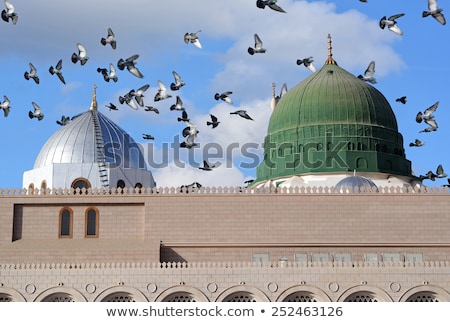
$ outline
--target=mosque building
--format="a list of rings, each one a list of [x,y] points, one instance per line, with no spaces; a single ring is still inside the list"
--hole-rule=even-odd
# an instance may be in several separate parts
[[[139,147],[127,133],[97,110],[95,89],[90,108],[53,134],[43,146],[31,170],[24,172],[22,190],[0,190],[0,301],[55,302],[309,302],[375,302],[450,301],[450,219],[447,211],[449,200],[448,188],[428,188],[411,172],[411,162],[407,160],[395,116],[388,102],[380,91],[341,68],[333,58],[329,36],[328,58],[323,66],[278,99],[273,98],[273,110],[264,144],[264,160],[256,170],[256,179],[250,187],[203,187],[184,190],[178,187],[164,188],[158,187]]]

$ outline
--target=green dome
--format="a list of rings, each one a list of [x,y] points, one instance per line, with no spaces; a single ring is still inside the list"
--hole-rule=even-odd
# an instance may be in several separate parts
[[[396,118],[388,101],[376,88],[339,67],[331,56],[323,67],[283,95],[275,107],[268,126],[268,132],[264,144],[264,162],[257,167],[257,181],[260,181],[295,175],[329,172],[343,172],[356,170],[364,172],[382,172],[411,177],[411,163],[405,158],[402,135],[398,131]]]

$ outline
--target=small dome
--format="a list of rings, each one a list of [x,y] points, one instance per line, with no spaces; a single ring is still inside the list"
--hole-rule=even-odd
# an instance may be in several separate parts
[[[335,185],[335,191],[347,191],[345,192],[359,191],[363,192],[378,191],[378,189],[375,183],[371,180],[365,177],[355,175],[344,178]]]

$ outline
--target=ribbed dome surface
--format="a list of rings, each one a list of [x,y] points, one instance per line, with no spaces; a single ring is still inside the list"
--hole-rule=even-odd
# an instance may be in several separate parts
[[[75,118],[52,135],[44,145],[35,161],[34,169],[39,168],[55,163],[93,163],[98,162],[99,147],[105,156],[105,162],[109,163],[113,163],[121,167],[146,169],[143,156],[135,141],[121,128],[96,109],[91,109]],[[97,146],[98,139],[96,135],[101,135],[102,147]],[[98,119],[98,126],[100,130],[96,134],[95,117]]]
[[[335,190],[347,189],[351,191],[354,191],[354,189],[358,189],[361,191],[369,192],[373,190],[377,190],[377,187],[375,183],[371,180],[362,176],[354,175],[355,176],[350,176],[343,179],[338,182],[335,186]]]

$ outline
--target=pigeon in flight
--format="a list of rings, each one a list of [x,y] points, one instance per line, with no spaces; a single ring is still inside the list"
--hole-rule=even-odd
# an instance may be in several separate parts
[[[171,105],[170,108],[171,111],[175,110],[179,110],[183,111],[186,109],[182,106],[183,104],[183,103],[180,97],[181,96],[176,96],[176,103]]]
[[[275,4],[277,3],[277,0],[257,0],[256,2],[256,6],[261,9],[265,9],[266,6],[273,10],[284,13],[286,13],[286,11],[282,9],[279,5]]]
[[[37,75],[37,70],[32,63],[29,63],[30,69],[29,73],[27,70],[24,74],[24,76],[26,80],[33,79],[37,85],[38,83],[39,85],[39,77]]]
[[[225,91],[227,92],[219,93],[221,94],[217,93],[214,96],[215,100],[219,100],[219,99],[229,104],[233,104],[233,102],[230,96],[233,92],[231,91]]]
[[[29,113],[28,114],[30,119],[37,118],[40,122],[44,117],[44,115],[41,108],[34,102],[32,102],[33,108],[34,106],[34,111],[29,111]]]
[[[380,28],[383,29],[387,26],[389,30],[399,35],[403,35],[403,31],[398,27],[396,19],[400,18],[400,17],[404,16],[404,13],[400,13],[402,14],[398,14],[391,16],[388,18],[385,16],[380,19],[379,24]]]
[[[429,171],[424,175],[420,175],[419,178],[422,181],[426,179],[428,179],[432,181],[435,181],[436,176],[431,170]]]
[[[155,139],[152,135],[148,134],[143,134],[143,139],[148,140],[154,140]]]
[[[398,98],[397,97],[396,102],[399,102],[403,104],[406,104],[407,98],[406,96],[403,96]]]
[[[118,110],[117,106],[112,103],[108,103],[110,104],[105,106],[109,108],[109,110]]]
[[[130,91],[129,94],[134,97],[137,103],[142,107],[144,106],[144,102],[143,97],[144,97],[144,93],[150,86],[151,85],[147,84],[139,88],[137,91],[133,90]]]
[[[433,114],[436,110],[438,108],[439,102],[438,100],[436,103],[435,103],[424,111],[423,113],[419,111],[416,116],[416,122],[420,124],[423,120],[427,125],[428,123],[429,127],[419,132],[429,132],[436,131],[438,127]]]
[[[152,106],[145,106],[145,111],[154,112],[157,114],[159,114],[159,110],[156,108]]]
[[[184,109],[182,112],[182,116],[177,118],[178,122],[188,122],[191,120],[188,117],[188,115],[186,111]]]
[[[447,175],[444,170],[442,165],[439,165],[437,168],[437,169],[435,174],[436,178],[443,178],[447,177]]]
[[[112,48],[112,49],[116,49],[117,42],[116,42],[114,33],[113,32],[111,28],[108,28],[107,32],[107,36],[106,38],[102,37],[100,41],[103,46],[105,46],[109,43]]]
[[[66,116],[62,115],[64,116],[61,116],[61,119],[56,121],[57,124],[63,126],[64,126],[68,123],[69,123],[71,119],[69,118],[71,117]]]
[[[309,57],[302,59],[298,59],[297,61],[297,65],[302,65],[302,64],[306,67],[312,72],[314,73],[316,70],[315,66],[313,64],[313,57]]]
[[[219,122],[217,117],[211,114],[210,113],[211,121],[207,121],[207,126],[211,125],[212,128],[216,128],[219,124],[221,122]]]
[[[203,162],[203,166],[198,168],[205,171],[211,171],[214,167],[215,169],[215,165],[210,165],[205,159]]]
[[[438,8],[437,1],[438,0],[428,0],[428,11],[423,11],[422,16],[422,17],[426,17],[430,15],[437,20],[440,24],[444,25],[446,24],[446,20],[442,12],[444,10],[440,8]]]
[[[10,109],[10,101],[7,96],[4,96],[4,100],[1,104],[0,102],[0,109],[3,110],[4,114],[4,117],[7,117],[9,115]]]
[[[89,58],[87,55],[87,52],[85,48],[82,44],[78,43],[77,42],[78,54],[74,52],[71,57],[72,62],[75,64],[76,64],[79,60],[81,65],[85,65]]]
[[[172,73],[174,77],[175,81],[170,84],[170,86],[171,90],[175,91],[180,89],[181,87],[185,85],[185,83],[177,72],[173,71]]]
[[[254,48],[250,47],[248,47],[248,52],[250,55],[254,55],[256,53],[265,53],[267,49],[263,48],[263,43],[258,35],[255,32],[254,37],[254,41],[255,43]]]
[[[172,95],[168,93],[167,88],[163,82],[159,80],[158,81],[158,87],[159,87],[156,94],[155,93],[154,102],[159,101],[172,97]]]
[[[185,141],[180,143],[180,147],[187,148],[189,149],[197,145],[194,141],[197,136],[197,134],[200,132],[196,129],[198,128],[193,124],[189,122],[185,122],[188,126],[182,130],[182,136],[187,139]]]
[[[235,114],[241,116],[241,117],[249,120],[253,120],[247,113],[245,110],[237,110],[239,111],[231,112],[229,113],[231,114]]]
[[[122,58],[118,60],[117,66],[120,70],[124,70],[125,66],[129,72],[136,77],[141,78],[145,77],[143,75],[135,65],[137,64],[136,61],[139,57],[140,56],[136,54],[124,60]]]
[[[61,69],[62,71],[62,59],[60,59],[54,68],[52,65],[49,69],[50,74],[54,75],[55,74],[57,75],[60,80],[63,84],[66,84]]]
[[[198,31],[194,33],[185,33],[184,38],[184,42],[187,44],[191,43],[195,45],[196,47],[201,48],[202,48],[202,46],[197,35],[197,33],[201,32],[201,30]]]
[[[119,100],[120,104],[126,103],[129,106],[135,110],[138,110],[139,108],[139,107],[136,103],[136,102],[133,98],[131,91],[129,92],[123,96],[119,96]]]
[[[422,141],[418,139],[415,139],[415,141],[410,143],[409,144],[410,147],[420,147],[425,145],[425,142]]]
[[[372,77],[375,72],[375,61],[371,61],[368,66],[364,73],[364,75],[358,75],[358,78],[362,80],[370,83],[375,84],[377,83],[376,78]]]
[[[7,22],[11,19],[14,25],[16,24],[18,19],[18,15],[15,11],[15,7],[8,1],[6,0],[4,1],[6,9],[7,10],[2,10],[1,16],[4,21]]]
[[[98,72],[102,74],[105,81],[108,82],[111,80],[112,80],[115,82],[119,81],[118,80],[118,76],[116,74],[116,70],[113,64],[110,63],[109,68],[109,70],[105,68],[97,68],[97,72]]]

